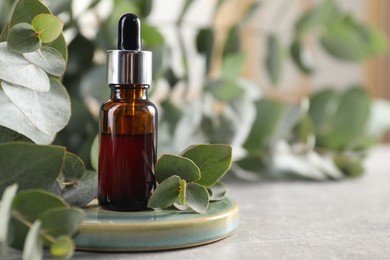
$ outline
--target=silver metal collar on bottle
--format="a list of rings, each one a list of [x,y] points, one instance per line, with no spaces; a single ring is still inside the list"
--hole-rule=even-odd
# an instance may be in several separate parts
[[[150,51],[132,50],[109,50],[107,58],[107,80],[108,84],[141,84],[150,85],[152,81],[152,54]]]

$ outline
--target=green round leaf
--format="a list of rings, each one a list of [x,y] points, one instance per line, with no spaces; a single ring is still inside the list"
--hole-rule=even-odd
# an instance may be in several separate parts
[[[240,49],[240,44],[241,46],[239,32],[239,28],[238,26],[234,26],[229,29],[227,38],[225,44],[223,52],[223,55],[224,57],[230,54],[238,52]]]
[[[62,170],[62,172],[65,182],[69,182],[78,181],[83,175],[86,170],[84,163],[79,157],[72,153],[68,152],[66,152],[65,158]]]
[[[55,40],[54,41],[44,45],[44,46],[51,47],[57,50],[62,56],[63,58],[67,63],[68,59],[68,50],[67,45],[65,41],[64,35],[63,34],[59,34],[61,35]]]
[[[191,159],[199,168],[201,173],[201,179],[196,182],[202,185],[208,187],[212,186],[220,180],[230,168],[232,161],[232,145],[216,144],[202,144],[189,147],[181,156]]]
[[[27,190],[29,191],[20,192],[15,198],[13,204],[13,210],[17,212],[22,217],[26,220],[32,223],[37,220],[40,214],[45,211],[52,208],[66,208],[68,205],[60,198],[48,192],[40,190]],[[13,238],[11,245],[18,249],[22,249],[28,229],[26,226],[14,218],[12,218]]]
[[[207,190],[204,186],[194,183],[188,183],[187,185],[186,200],[186,205],[187,205],[196,212],[199,213],[203,213],[207,210],[209,203],[209,195]]]
[[[90,154],[91,166],[92,164],[93,169],[97,171],[98,169],[98,165],[99,153],[98,148],[99,150],[99,136],[97,135],[94,140],[91,147]]]
[[[148,205],[149,208],[166,208],[170,206],[179,198],[180,192],[180,177],[176,176],[172,176],[161,182],[157,188],[152,194],[152,195],[149,200]]]
[[[302,44],[299,40],[295,40],[292,45],[291,48],[290,53],[291,51],[291,56],[294,62],[301,71],[306,74],[311,74],[313,73],[315,69],[313,59],[310,52],[307,50],[303,48]]]
[[[7,46],[9,50],[15,52],[20,53],[24,53],[33,52],[39,49],[42,44],[40,40],[30,24],[25,23],[17,24],[11,28],[8,34]]]
[[[20,190],[30,189],[35,188],[46,189],[46,190],[50,188],[58,176],[62,167],[65,150],[63,147],[55,146],[39,146],[34,144],[20,143],[5,143],[0,145],[0,193],[2,193],[6,187],[17,182]],[[22,161],[24,165],[20,165]]]
[[[44,43],[48,43],[53,41],[59,37],[62,32],[63,27],[63,23],[60,19],[53,15],[49,14],[40,14],[35,17],[32,21],[32,26],[38,35],[39,39]]]
[[[34,17],[40,14],[50,14],[50,10],[39,0],[21,0],[17,1],[11,18],[10,25],[11,27],[19,23],[27,23],[31,24],[32,21]]]
[[[221,200],[225,198],[227,193],[227,189],[226,186],[219,182],[217,183],[211,187],[207,189],[209,193],[209,200],[212,201],[217,201]]]
[[[54,79],[50,79],[50,83],[51,87],[49,92],[38,92],[22,87],[2,82],[2,86],[5,93],[8,97],[38,129],[48,134],[55,134],[64,128],[69,121],[71,113],[70,98],[65,88],[59,80]],[[25,101],[29,99],[29,103]]]
[[[12,203],[15,196],[18,188],[18,184],[14,184],[12,185],[7,187],[2,195],[1,201],[0,214],[0,244],[2,244],[3,253],[6,253],[8,246],[8,238],[9,222],[11,218],[11,213]]]
[[[165,154],[160,157],[156,164],[155,170],[156,180],[160,183],[169,177],[174,175],[178,176],[182,179],[186,180],[188,182],[196,181],[200,179],[200,171],[198,167],[194,162],[187,158],[180,157],[175,155]]]
[[[50,82],[48,77],[46,73],[41,69],[35,65],[26,60],[23,56],[24,55],[12,52],[7,49],[7,44],[7,42],[0,43],[0,80],[3,80],[7,82],[22,86],[33,90],[45,92],[50,90]]]
[[[279,83],[281,75],[283,62],[283,50],[280,41],[275,35],[272,34],[268,36],[267,43],[267,55],[265,63],[267,71],[268,71],[269,77],[273,85],[277,85]]]
[[[160,32],[156,29],[157,28],[146,23],[143,23],[142,26],[142,38],[147,46],[150,48],[152,48],[164,44],[164,39]]]
[[[60,52],[53,48],[45,46],[44,46],[37,50],[38,51],[23,54],[23,55],[27,60],[41,68],[50,74],[54,75],[55,76],[61,76],[65,71],[66,67],[66,63]]]
[[[27,142],[32,143],[33,141],[25,136],[8,128],[4,127],[0,125],[0,143],[11,142]]]
[[[50,247],[50,251],[51,255],[57,258],[61,258],[70,259],[74,253],[75,247],[74,243],[71,237],[69,236],[59,236],[56,240]]]
[[[53,208],[46,211],[40,214],[39,218],[42,223],[42,229],[49,234],[56,237],[63,235],[67,235],[71,236],[75,234],[78,230],[79,226],[84,218],[84,213],[81,209],[75,208],[66,208],[60,207],[62,208]]]

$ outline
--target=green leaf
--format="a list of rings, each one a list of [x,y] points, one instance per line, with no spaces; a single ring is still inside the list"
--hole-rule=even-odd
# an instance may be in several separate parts
[[[25,143],[5,143],[0,145],[0,192],[1,194],[7,186],[18,182],[19,190],[32,189],[32,188],[49,189],[57,178],[61,169],[64,157],[65,150],[63,147],[51,146],[41,146]],[[23,167],[21,167],[21,162],[23,162]]]
[[[199,145],[195,145],[188,148],[183,152],[182,156],[188,158],[194,162],[199,168],[201,173],[201,179],[196,182],[202,185],[208,187],[212,186],[220,180],[226,173],[230,169],[232,161],[232,146],[223,144],[203,144]]]
[[[0,125],[0,143],[9,142],[32,142],[32,140],[23,135],[8,128],[4,127]]]
[[[7,49],[7,44],[7,42],[0,43],[0,79],[5,81],[31,89],[37,91],[49,91],[50,87],[49,79],[47,75],[43,70],[36,66],[32,64],[24,58],[22,54],[12,52]]]
[[[79,157],[72,153],[66,151],[64,163],[62,169],[62,173],[64,177],[65,182],[69,182],[78,181],[83,175],[86,170],[84,163]]]
[[[311,119],[308,114],[303,114],[300,120],[292,130],[292,131],[295,136],[296,141],[303,144],[310,144],[310,138],[313,137],[314,131],[314,127]]]
[[[93,64],[93,59],[95,46],[93,42],[89,40],[80,34],[78,34],[69,45],[69,59],[67,69],[67,74],[72,75],[80,75],[80,73],[87,71]]]
[[[283,59],[283,50],[280,41],[275,35],[272,34],[268,36],[267,41],[267,55],[265,63],[267,71],[269,75],[269,77],[273,85],[277,85],[280,81],[281,73],[282,73]]]
[[[41,144],[47,144],[51,143],[54,139],[55,135],[54,134],[50,135],[44,133],[34,126],[30,121],[11,101],[4,93],[0,88],[0,125],[6,127],[26,136],[35,142]]]
[[[6,42],[7,40],[8,35],[9,31],[9,24],[8,25],[7,23],[0,34],[0,42]]]
[[[276,101],[265,99],[261,99],[255,103],[256,107],[257,114],[251,130],[243,146],[252,155],[257,155],[261,157],[264,153],[264,151],[267,147],[281,118],[284,109],[284,105]]]
[[[180,203],[181,205],[185,205],[186,201],[186,190],[187,182],[185,180],[181,179],[180,182],[180,197],[179,195]]]
[[[361,87],[352,87],[345,92],[341,99],[338,107],[333,118],[330,123],[332,129],[327,137],[326,143],[326,147],[337,149],[344,149],[357,143],[360,139],[365,131],[370,109],[370,98],[366,90]]]
[[[148,205],[149,208],[166,208],[170,206],[179,198],[180,192],[180,177],[176,176],[172,176],[161,182],[157,188],[152,194],[149,200]]]
[[[216,184],[211,187],[207,189],[209,193],[209,200],[212,201],[217,201],[221,200],[225,198],[227,194],[227,190],[226,186],[221,183],[222,182],[217,182]]]
[[[8,238],[9,222],[11,218],[11,214],[12,202],[16,194],[18,187],[17,183],[7,187],[3,193],[2,195],[0,211],[0,242],[2,245],[2,249],[3,255],[7,255],[8,243]]]
[[[73,236],[77,232],[80,225],[84,217],[84,213],[81,209],[77,208],[67,208],[62,207],[58,208],[52,208],[45,211],[39,215],[39,219],[42,223],[42,229],[48,234],[55,237],[66,235]]]
[[[31,24],[34,17],[35,17],[40,14],[50,14],[50,10],[42,3],[38,0],[19,0],[17,2],[12,15],[10,23],[10,27],[14,26],[15,24],[22,23],[27,23]]]
[[[147,17],[150,13],[152,9],[153,1],[151,0],[137,0],[136,3],[140,10],[140,16],[143,17]]]
[[[37,222],[34,222],[28,233],[24,244],[24,248],[22,256],[22,260],[28,260],[35,259],[33,260],[43,259],[43,247],[40,238],[41,226],[41,222],[39,221],[35,221]]]
[[[46,72],[55,76],[61,76],[65,71],[66,67],[66,63],[60,52],[53,48],[51,47],[43,46],[38,50],[39,51],[22,54],[27,60],[41,68],[46,71]]]
[[[63,23],[60,19],[53,15],[49,14],[40,14],[35,17],[32,21],[32,26],[37,34],[38,34],[39,39],[44,43],[48,43],[53,41],[59,37],[62,32],[63,27]]]
[[[220,80],[210,81],[205,88],[205,90],[209,92],[218,100],[224,102],[230,102],[242,96],[245,92],[244,90],[236,81],[232,80],[228,80],[218,79]]]
[[[187,186],[186,201],[186,205],[187,205],[196,212],[199,213],[203,213],[207,210],[209,203],[209,196],[207,190],[204,186],[194,183],[188,183]]]
[[[206,56],[206,71],[209,71],[210,66],[212,57],[214,42],[214,34],[212,28],[204,28],[199,30],[197,35],[196,38],[196,47],[198,52]]]
[[[35,52],[40,48],[42,44],[40,40],[33,29],[31,25],[26,23],[17,24],[11,28],[8,34],[7,46],[9,50],[14,52],[21,53]]]
[[[319,5],[315,8],[311,9],[302,16],[296,23],[295,28],[298,34],[301,34],[308,31],[315,29],[322,26],[323,27],[327,26],[327,25],[335,20],[335,15],[337,19],[338,12],[337,7],[334,0],[325,0]]]
[[[50,83],[51,87],[49,92],[37,92],[23,87],[2,82],[2,86],[5,93],[8,97],[38,129],[48,134],[55,134],[64,128],[67,124],[70,118],[71,113],[70,98],[65,88],[59,80],[54,79],[50,79]],[[24,101],[29,100],[29,103]]]
[[[75,185],[70,185],[66,186],[63,192],[62,196],[70,205],[75,206],[82,207],[86,205],[90,202],[95,198],[97,194],[98,184],[98,174],[93,171],[85,171],[84,175],[77,181]]]
[[[51,255],[57,258],[61,258],[70,259],[73,255],[75,250],[75,246],[73,241],[71,237],[69,236],[59,236],[56,240],[50,247],[50,251]]]
[[[334,161],[336,165],[343,173],[345,175],[349,177],[354,177],[362,175],[364,172],[363,160],[360,158],[354,158],[351,156],[343,155],[339,155],[334,158]]]
[[[239,53],[230,54],[225,56],[223,60],[222,69],[222,73],[221,77],[225,79],[231,79],[229,80],[235,79],[240,76],[241,73],[244,67],[246,57],[245,53],[241,52],[237,52]]]
[[[52,42],[48,44],[44,44],[44,46],[50,47],[56,49],[62,56],[65,61],[68,61],[68,52],[67,45],[65,41],[64,35],[62,33],[57,39]]]
[[[314,126],[315,131],[317,135],[323,134],[329,131],[330,127],[330,119],[334,114],[337,108],[339,101],[339,97],[338,93],[334,90],[330,88],[325,89],[317,92],[313,94],[310,98],[309,114]]]
[[[224,57],[230,54],[239,52],[240,50],[240,45],[241,47],[239,32],[239,28],[236,24],[236,26],[234,26],[229,29],[227,38],[225,44],[223,52],[223,57]]]
[[[94,139],[94,140],[91,147],[90,156],[91,164],[94,170],[97,171],[98,171],[98,167],[99,153],[99,136],[97,135]]]
[[[291,47],[290,51],[292,59],[296,65],[304,74],[308,74],[308,75],[312,74],[315,70],[315,66],[313,58],[310,52],[301,45],[303,44],[299,41],[301,40],[296,39],[291,46]]]
[[[162,115],[161,118],[161,122],[167,122],[169,126],[170,132],[173,133],[180,119],[182,118],[183,112],[169,101],[167,100],[165,100],[160,103],[160,104],[163,109]]]
[[[168,154],[163,154],[159,159],[156,164],[155,171],[156,180],[161,183],[168,178],[174,175],[178,176],[182,179],[186,180],[188,182],[196,181],[200,179],[201,173],[198,167],[194,162],[189,159],[179,156]]]
[[[60,207],[65,208],[68,206],[62,199],[56,196],[49,192],[41,190],[29,190],[18,193],[13,202],[13,209],[19,216],[23,218],[27,221],[32,223],[38,219],[40,214],[45,211],[52,208],[56,208]],[[28,229],[24,224],[12,217],[13,239],[11,245],[18,249],[22,249]]]
[[[161,34],[157,29],[157,28],[149,24],[144,22],[142,25],[142,39],[144,40],[146,47],[147,45],[150,49],[151,48],[164,44],[164,38]]]

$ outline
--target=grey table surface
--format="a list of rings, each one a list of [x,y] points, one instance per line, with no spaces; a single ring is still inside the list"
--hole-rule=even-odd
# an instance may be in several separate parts
[[[247,182],[241,181],[229,182],[229,196],[237,201],[240,206],[240,225],[235,234],[223,240],[203,246],[185,249],[146,253],[99,253],[77,252],[73,259],[210,259],[390,259],[390,147],[381,146],[376,148],[371,151],[365,163],[367,171],[363,177],[339,182]]]

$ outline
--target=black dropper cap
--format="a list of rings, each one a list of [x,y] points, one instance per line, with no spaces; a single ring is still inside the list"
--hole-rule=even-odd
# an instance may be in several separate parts
[[[141,50],[142,46],[141,39],[141,24],[139,19],[135,14],[128,13],[121,16],[118,23],[118,44],[117,46],[118,50]]]

